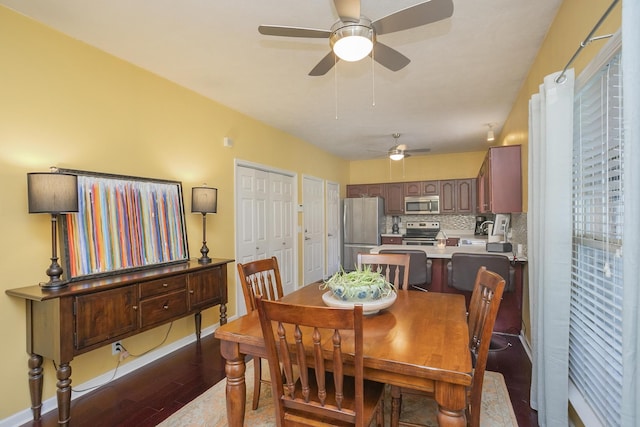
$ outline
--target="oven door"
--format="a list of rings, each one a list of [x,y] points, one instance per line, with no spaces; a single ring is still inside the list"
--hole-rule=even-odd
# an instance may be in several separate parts
[[[424,246],[435,246],[436,242],[431,240],[417,239],[410,239],[404,238],[402,242],[403,245]]]

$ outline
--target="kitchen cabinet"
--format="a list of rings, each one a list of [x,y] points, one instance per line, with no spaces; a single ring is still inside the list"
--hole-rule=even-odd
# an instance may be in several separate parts
[[[462,179],[456,180],[456,212],[460,214],[468,213],[471,214],[475,213],[476,205],[476,178],[471,178],[469,179]]]
[[[399,236],[381,236],[381,244],[384,245],[401,245],[403,240],[401,235],[397,235]]]
[[[438,195],[440,190],[439,181],[435,180],[436,181],[426,181],[404,182],[404,196],[425,196]]]
[[[404,185],[404,192],[405,196],[420,196],[422,191],[422,182],[405,182]]]
[[[422,193],[421,195],[429,196],[434,195],[439,195],[440,187],[439,185],[439,181],[435,180],[437,181],[424,181],[422,184]]]
[[[385,184],[357,184],[355,185],[348,185],[346,190],[347,198],[368,197],[385,197],[384,193],[385,191]]]
[[[444,180],[440,182],[440,214],[451,214],[456,213],[456,180]]]
[[[389,183],[385,185],[385,214],[390,215],[400,215],[404,214],[404,200],[405,194],[404,190],[405,188],[404,183]]]
[[[477,177],[477,213],[505,213],[522,212],[522,182],[521,159],[521,147],[518,145],[508,146],[491,147],[486,155]]]
[[[441,214],[461,214],[474,213],[476,205],[475,197],[476,199],[475,179],[445,180],[440,181],[440,210]]]

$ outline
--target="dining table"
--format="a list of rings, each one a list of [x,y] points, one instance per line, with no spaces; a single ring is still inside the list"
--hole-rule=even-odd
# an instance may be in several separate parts
[[[363,323],[364,353],[364,378],[387,384],[431,392],[438,406],[437,420],[440,426],[466,426],[467,389],[472,382],[472,363],[468,343],[468,332],[466,308],[464,296],[456,294],[399,290],[395,302],[389,307],[365,316]],[[267,356],[258,315],[255,310],[221,326],[215,332],[215,337],[220,339],[221,355],[225,358],[226,388],[226,406],[228,425],[232,427],[243,427],[246,397],[245,364],[248,355],[263,358]],[[283,297],[281,301],[291,304],[325,306],[323,294],[330,291],[315,283],[300,288]],[[401,396],[395,392],[391,397],[391,426],[399,425],[398,412],[393,410],[401,404]]]

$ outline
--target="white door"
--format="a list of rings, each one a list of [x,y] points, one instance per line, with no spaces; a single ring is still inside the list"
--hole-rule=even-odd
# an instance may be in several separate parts
[[[296,282],[294,279],[294,249],[295,229],[294,214],[295,216],[294,199],[294,184],[293,177],[283,175],[275,173],[269,173],[269,201],[268,203],[270,212],[268,228],[268,234],[269,256],[277,256],[284,294],[292,292],[295,288]]]
[[[293,174],[289,175],[264,170],[260,168],[243,165],[237,165],[236,173],[236,262],[245,263],[273,256],[277,256],[285,294],[295,289],[297,270],[297,252],[295,244],[296,227],[295,218],[295,178]],[[246,309],[243,292],[237,279],[236,295],[237,313],[241,315],[246,313]]]
[[[303,248],[304,256],[304,266],[303,283],[308,284],[317,281],[322,280],[325,269],[325,257],[324,245],[325,237],[324,214],[324,200],[323,181],[317,178],[305,176],[303,179],[303,209],[304,225],[303,234],[304,244]]]
[[[327,228],[327,269],[325,277],[329,277],[339,270],[340,262],[341,243],[340,220],[340,202],[339,183],[327,182],[326,189],[326,201],[327,207],[326,211],[327,221],[326,220]]]

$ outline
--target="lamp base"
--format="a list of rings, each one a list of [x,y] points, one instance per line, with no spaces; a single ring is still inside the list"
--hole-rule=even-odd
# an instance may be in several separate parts
[[[44,290],[57,290],[65,287],[69,285],[69,281],[61,280],[51,280],[48,282],[42,282],[38,285]]]
[[[198,263],[201,264],[206,264],[211,263],[212,260],[208,255],[209,250],[206,244],[206,242],[203,242],[203,245],[200,251],[202,255],[199,259],[198,257]]]
[[[58,289],[62,288],[68,285],[69,281],[60,279],[63,272],[63,268],[59,265],[57,256],[53,256],[51,259],[51,264],[46,271],[46,273],[50,278],[48,282],[39,284],[44,289],[50,289],[48,290]]]

